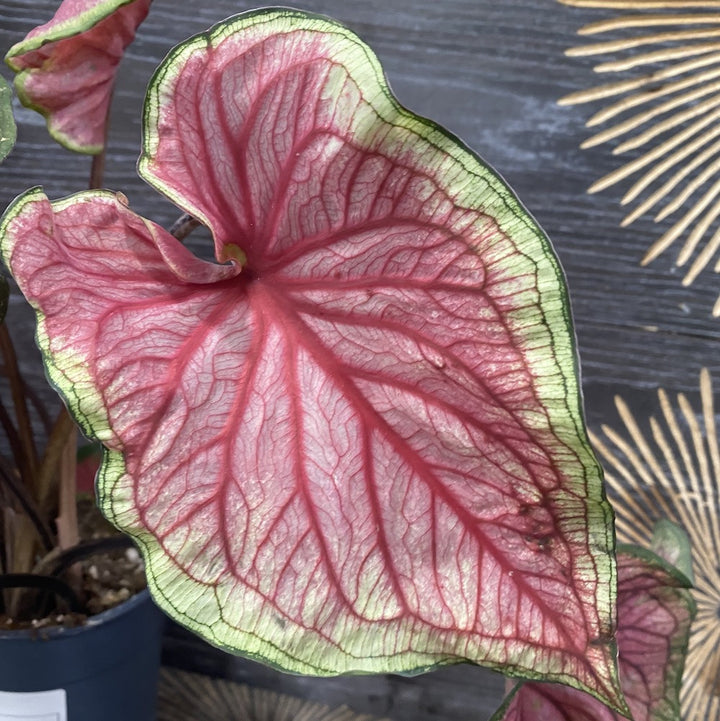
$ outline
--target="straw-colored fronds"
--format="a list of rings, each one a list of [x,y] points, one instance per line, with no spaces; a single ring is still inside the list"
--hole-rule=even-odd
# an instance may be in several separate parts
[[[344,706],[337,708],[331,708],[325,705],[272,691],[173,669],[162,668],[158,700],[157,721],[383,721],[390,721],[366,715],[359,715]]]
[[[720,460],[710,374],[704,369],[700,375],[701,409],[700,420],[683,393],[678,396],[675,408],[664,390],[658,390],[660,414],[649,419],[649,440],[622,398],[616,398],[616,405],[625,427],[623,434],[603,425],[604,440],[592,435],[592,441],[605,464],[609,497],[615,509],[617,534],[620,541],[649,546],[655,523],[661,519],[668,519],[681,525],[690,536],[695,580],[694,596],[699,610],[691,631],[688,655],[681,693],[684,721],[713,721],[720,718]]]
[[[563,4],[578,7],[625,11],[616,16],[590,23],[577,31],[584,36],[608,34],[612,37],[569,49],[567,56],[608,56],[594,70],[602,74],[623,73],[621,79],[568,95],[559,101],[562,105],[601,101],[608,103],[587,121],[587,127],[604,126],[581,145],[586,148],[610,141],[616,142],[613,155],[641,149],[632,159],[591,185],[589,192],[597,192],[633,177],[632,183],[620,202],[635,206],[622,222],[624,226],[652,211],[657,222],[677,214],[663,235],[649,248],[641,263],[647,264],[672,245],[681,244],[675,264],[688,267],[682,284],[689,285],[714,260],[714,272],[720,272],[720,182],[720,0],[557,0]],[[720,297],[713,308],[713,316],[720,316]]]

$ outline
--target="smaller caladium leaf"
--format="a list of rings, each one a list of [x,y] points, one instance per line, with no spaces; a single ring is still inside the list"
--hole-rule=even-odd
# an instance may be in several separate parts
[[[654,525],[651,546],[651,550],[687,577],[690,583],[694,583],[694,577],[692,559],[692,549],[690,540],[685,530],[677,524],[667,519],[662,519]]]
[[[0,163],[4,160],[13,148],[16,138],[16,126],[12,109],[12,92],[9,86],[3,77],[0,77]]]
[[[147,15],[151,0],[64,0],[52,20],[32,30],[24,40],[14,45],[5,56],[6,63],[16,72],[15,88],[22,103],[46,116],[50,135],[62,145],[74,151],[91,154],[100,153],[104,146],[108,113],[116,71],[125,49],[133,39],[137,28]]]
[[[687,588],[689,583],[686,577],[653,553],[634,547],[622,546],[618,554],[618,642],[620,679],[633,721],[677,721],[680,717],[679,692],[691,624],[695,611],[695,604]],[[593,697],[576,689],[556,684],[525,682],[515,687],[490,721],[619,721],[624,718]],[[665,548],[671,547],[667,535]]]
[[[51,377],[84,430],[107,448],[98,479],[98,501],[109,519],[136,538],[145,555],[150,586],[165,611],[215,644],[299,673],[408,672],[465,660],[579,685],[622,709],[614,646],[615,563],[611,513],[583,426],[574,343],[564,279],[549,242],[506,185],[455,137],[397,104],[375,55],[353,32],[325,18],[277,8],[233,17],[172,50],[147,88],[140,173],[213,232],[217,264],[195,258],[165,230],[131,212],[120,198],[106,192],[85,193],[52,203],[37,189],[17,199],[0,224],[3,257],[38,314],[38,337]]]
[[[102,459],[103,453],[102,444],[97,443],[85,444],[79,448],[77,454],[77,466],[76,475],[78,492],[85,493],[94,494],[95,481]]]

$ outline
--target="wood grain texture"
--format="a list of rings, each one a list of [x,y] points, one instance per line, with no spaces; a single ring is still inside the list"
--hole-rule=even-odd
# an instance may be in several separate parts
[[[623,188],[590,197],[583,190],[617,165],[606,149],[578,150],[591,108],[557,106],[557,98],[592,84],[592,59],[566,58],[562,51],[577,43],[576,28],[603,15],[597,11],[567,7],[550,0],[371,0],[356,4],[339,0],[305,0],[300,7],[336,17],[361,35],[379,54],[396,95],[405,106],[448,127],[478,152],[506,178],[553,241],[568,276],[580,351],[589,423],[617,423],[611,396],[621,393],[639,416],[654,399],[656,386],[695,393],[699,369],[704,365],[720,378],[720,322],[709,315],[720,285],[717,275],[704,272],[689,290],[682,287],[670,253],[645,268],[638,267],[641,256],[658,234],[658,227],[646,220],[624,230],[617,226],[624,215],[617,202]],[[503,691],[500,677],[470,666],[445,669],[421,678],[346,678],[320,681],[283,675],[215,651],[176,628],[167,639],[166,660],[175,665],[295,693],[332,705],[346,703],[360,712],[390,716],[398,721],[489,717]],[[206,0],[202,3],[156,0],[124,60],[113,104],[106,186],[124,191],[136,211],[168,226],[179,213],[136,177],[135,167],[140,141],[140,110],[147,80],[158,62],[175,43],[225,17],[254,6],[242,0]],[[85,186],[90,160],[67,152],[49,140],[40,116],[18,107],[19,143],[0,171],[0,209],[26,187],[42,183],[51,197],[61,197]],[[50,18],[57,4],[52,0],[0,0],[0,46],[4,51],[33,26]],[[9,311],[13,328],[22,327],[20,342],[31,382],[42,389],[44,377],[35,360],[29,316],[16,296]],[[203,237],[194,235],[191,246],[199,248]]]

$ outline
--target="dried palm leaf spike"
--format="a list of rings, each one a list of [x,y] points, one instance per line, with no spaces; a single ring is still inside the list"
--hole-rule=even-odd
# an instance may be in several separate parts
[[[622,78],[565,96],[559,102],[564,105],[603,101],[608,104],[587,121],[587,127],[606,126],[582,144],[583,149],[610,141],[621,141],[612,149],[615,155],[642,148],[632,159],[594,183],[587,192],[595,193],[635,176],[620,204],[636,204],[622,222],[623,227],[652,211],[657,223],[676,213],[675,221],[649,248],[641,262],[647,264],[673,245],[679,246],[676,266],[690,265],[681,283],[687,287],[715,259],[714,272],[720,272],[720,124],[720,4],[719,0],[557,0],[563,4],[576,7],[626,11],[619,15],[587,24],[578,31],[579,35],[620,34],[617,38],[578,46],[567,50],[567,56],[611,56],[593,69],[599,73],[622,73]],[[720,296],[713,307],[713,316],[720,316]]]
[[[164,668],[161,672],[161,679],[159,691],[157,721],[209,720],[220,721],[391,721],[364,714],[357,714],[346,706],[332,708],[323,704],[270,690],[174,669]]]
[[[720,718],[720,531],[720,458],[710,373],[704,368],[700,376],[701,413],[697,415],[684,394],[679,394],[675,407],[663,389],[658,390],[660,417],[649,417],[650,441],[624,401],[617,396],[616,405],[625,427],[624,435],[603,425],[604,440],[592,435],[592,441],[605,464],[608,493],[616,511],[616,528],[619,541],[649,546],[657,520],[668,519],[684,527],[691,540],[695,587],[692,592],[697,604],[697,615],[692,628],[681,694],[684,721],[706,721]]]

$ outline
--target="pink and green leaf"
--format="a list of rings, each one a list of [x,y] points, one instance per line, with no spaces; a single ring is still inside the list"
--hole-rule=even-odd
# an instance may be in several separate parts
[[[685,576],[652,553],[631,547],[620,547],[618,558],[618,640],[620,681],[633,721],[677,721],[680,717],[679,693],[691,623],[695,612],[695,604],[687,588],[689,583]],[[620,721],[625,718],[601,703],[598,699],[576,689],[556,684],[529,682],[517,685],[490,721]]]
[[[52,20],[32,30],[25,39],[12,47],[4,59],[16,73],[15,86],[21,102],[46,117],[50,134],[62,145],[74,151],[92,154],[100,153],[104,147],[107,117],[117,68],[125,49],[133,39],[137,28],[147,15],[151,0],[64,0]]]
[[[152,593],[170,615],[218,645],[299,673],[404,672],[467,660],[531,676],[572,683],[623,709],[614,666],[615,570],[611,512],[601,490],[601,471],[589,447],[582,419],[574,343],[564,277],[547,239],[502,180],[455,137],[398,105],[371,50],[348,30],[326,19],[288,10],[269,10],[234,17],[172,50],[150,84],[145,111],[144,147],[138,169],[146,180],[211,229],[219,265],[198,260],[163,229],[131,212],[117,195],[95,191],[52,203],[38,190],[29,191],[8,210],[1,226],[3,256],[38,315],[38,336],[51,378],[88,435],[107,448],[97,485],[105,514],[143,547]]]
[[[687,532],[679,525],[667,519],[661,519],[654,525],[651,546],[651,550],[680,572],[685,575],[690,584],[694,583],[694,577],[692,561],[692,547]]]
[[[103,449],[101,443],[93,442],[95,443],[85,444],[78,448],[77,457],[77,467],[76,471],[77,485],[78,492],[94,495],[95,483],[96,476],[102,461],[103,453]]]

